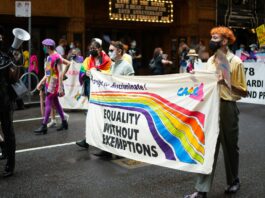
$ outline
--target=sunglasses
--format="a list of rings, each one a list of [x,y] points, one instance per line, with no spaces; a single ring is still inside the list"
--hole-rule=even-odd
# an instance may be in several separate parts
[[[113,52],[114,50],[113,49],[109,49],[109,52]]]

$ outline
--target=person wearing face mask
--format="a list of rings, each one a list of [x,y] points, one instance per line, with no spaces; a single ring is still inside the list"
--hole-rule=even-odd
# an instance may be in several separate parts
[[[109,50],[108,54],[110,58],[114,61],[111,66],[110,74],[113,75],[120,75],[131,76],[135,73],[132,65],[126,60],[125,60],[123,56],[125,51],[124,49],[124,45],[122,42],[118,41],[111,41],[110,43]],[[100,152],[95,153],[93,154],[99,157],[105,157],[109,158],[112,157],[112,154],[106,151],[101,150]],[[118,158],[120,157],[118,156],[117,156]]]
[[[79,75],[80,84],[84,86],[84,95],[88,97],[89,100],[90,88],[90,71],[91,69],[95,69],[104,73],[109,73],[110,71],[111,64],[112,62],[108,55],[102,50],[102,40],[98,38],[93,38],[89,46],[89,55],[84,61],[81,66],[80,72]],[[82,139],[84,140],[77,141],[76,144],[81,147],[85,148],[89,148],[89,146],[86,141],[86,139]]]
[[[110,73],[113,75],[134,75],[135,72],[134,71],[133,67],[129,62],[124,59],[124,46],[122,42],[118,41],[113,41],[110,43],[108,55],[114,62],[111,67]]]
[[[44,76],[37,86],[38,90],[42,89],[43,85],[45,88],[45,95],[46,93],[45,102],[45,115],[41,125],[38,129],[34,130],[34,133],[37,135],[42,134],[46,134],[48,129],[47,130],[47,125],[49,118],[53,106],[53,104],[61,118],[62,122],[61,126],[57,129],[57,131],[66,130],[68,129],[68,123],[66,119],[58,98],[64,96],[63,81],[63,71],[62,67],[63,59],[60,54],[58,54],[55,50],[55,42],[51,39],[47,38],[42,41],[43,49],[44,53],[47,54],[48,52],[48,56],[45,63],[45,74]]]
[[[220,86],[220,116],[219,123],[220,129],[215,151],[213,166],[212,172],[208,175],[199,174],[195,187],[197,191],[192,194],[184,196],[186,198],[206,198],[209,191],[210,191],[214,175],[220,144],[222,145],[225,164],[227,186],[225,189],[225,193],[236,193],[240,188],[240,184],[238,172],[239,166],[239,152],[238,141],[239,129],[238,122],[239,111],[235,102],[242,97],[247,97],[247,88],[244,67],[240,58],[233,54],[228,47],[228,45],[233,44],[236,39],[231,29],[222,26],[218,27],[214,27],[211,31],[210,49],[215,53],[209,59],[206,66],[208,71],[218,72],[218,63],[217,49],[219,54],[221,52],[226,56],[227,60],[230,65],[231,83],[231,90],[228,86],[222,75],[218,75],[219,78],[218,83]]]
[[[257,52],[258,47],[257,44],[251,44],[250,46],[249,44],[250,50],[249,56],[250,55],[248,59],[248,61],[252,62],[256,62],[257,60],[257,59],[256,55],[258,51]]]
[[[137,48],[137,44],[135,40],[134,39],[131,43],[130,48],[128,51],[129,55],[131,55],[132,58],[134,71],[137,73],[141,66],[141,61],[142,57],[141,52],[139,48]]]
[[[199,56],[194,49],[190,49],[187,55],[189,58],[189,60],[187,62],[187,72],[192,72],[195,68],[197,64],[198,66],[200,59],[199,61]]]
[[[240,46],[238,50],[236,50],[235,55],[239,57],[240,57],[240,58],[243,62],[247,60],[247,58],[248,60],[250,56],[248,52],[245,48],[245,45],[244,44],[240,44]]]

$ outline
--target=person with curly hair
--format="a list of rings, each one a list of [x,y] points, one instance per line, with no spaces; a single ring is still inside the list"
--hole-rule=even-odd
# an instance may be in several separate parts
[[[240,188],[240,183],[238,174],[239,164],[239,152],[238,141],[239,129],[238,125],[239,117],[239,111],[237,107],[236,101],[243,97],[247,97],[247,88],[244,67],[240,58],[236,56],[229,50],[228,45],[233,44],[236,39],[231,29],[222,26],[220,27],[215,27],[210,31],[211,37],[209,47],[214,53],[214,55],[210,57],[207,63],[207,70],[218,72],[218,53],[222,53],[229,63],[230,69],[231,86],[228,85],[222,74],[219,74],[218,84],[220,85],[220,114],[219,125],[220,129],[215,151],[212,173],[208,175],[199,174],[195,187],[197,191],[192,194],[184,196],[186,198],[206,198],[209,191],[210,191],[213,179],[220,146],[221,143],[223,149],[225,165],[227,188],[225,189],[225,193],[236,193]]]

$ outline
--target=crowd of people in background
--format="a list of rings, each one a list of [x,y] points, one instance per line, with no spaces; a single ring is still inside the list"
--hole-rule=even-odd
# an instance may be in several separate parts
[[[256,43],[252,43],[254,44],[250,44],[247,48],[245,44],[240,44],[239,50],[238,48],[235,52],[235,54],[244,62],[265,62],[265,46],[258,47],[258,45]]]

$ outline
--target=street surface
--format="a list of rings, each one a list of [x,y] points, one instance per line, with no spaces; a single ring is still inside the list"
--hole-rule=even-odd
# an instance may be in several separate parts
[[[49,129],[47,135],[34,135],[33,130],[39,127],[41,123],[39,109],[38,107],[30,107],[23,110],[15,111],[14,118],[14,125],[16,133],[17,150],[16,159],[16,168],[14,176],[7,178],[0,177],[0,197],[32,198],[43,197],[51,198],[54,197],[60,197],[113,198],[182,198],[184,194],[193,192],[196,174],[188,173],[152,165],[136,163],[125,159],[123,164],[119,159],[113,160],[101,159],[92,154],[98,150],[91,146],[89,150],[83,149],[75,145],[75,141],[82,139],[85,135],[85,115],[83,111],[66,111],[70,115],[69,124],[69,130],[65,131],[57,132],[55,128]],[[242,185],[240,190],[236,195],[230,196],[225,196],[224,191],[225,185],[225,175],[222,151],[220,151],[212,190],[207,197],[214,198],[230,197],[243,198],[265,198],[265,129],[265,106],[239,103],[238,105],[241,112],[240,117],[240,137],[239,141],[240,151],[240,177]],[[0,170],[4,169],[5,161],[0,161]]]

